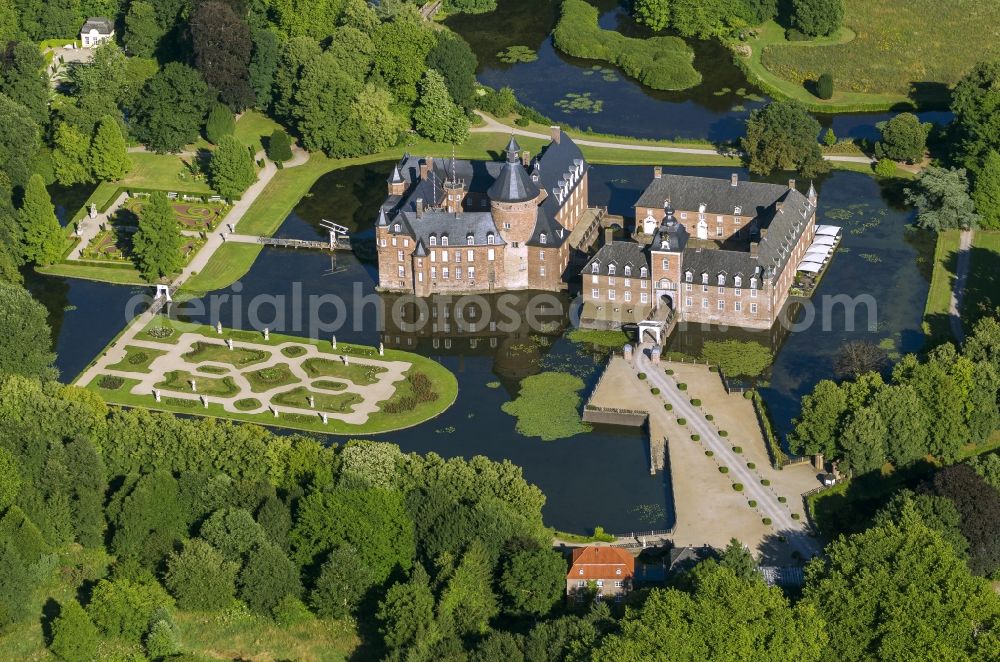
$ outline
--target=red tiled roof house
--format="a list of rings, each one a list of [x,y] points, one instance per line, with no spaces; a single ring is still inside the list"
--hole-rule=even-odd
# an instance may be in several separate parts
[[[567,575],[567,598],[579,601],[584,599],[587,594],[588,587],[595,589],[599,600],[611,597],[618,601],[632,589],[635,571],[635,558],[628,552],[619,548],[603,546],[589,546],[573,550],[571,567]]]

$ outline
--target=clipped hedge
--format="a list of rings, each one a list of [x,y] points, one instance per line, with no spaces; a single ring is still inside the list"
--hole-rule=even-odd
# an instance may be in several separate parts
[[[732,449],[733,452],[738,454],[742,454],[743,450],[741,446],[733,446]]]
[[[687,389],[687,384],[685,383],[679,383],[678,385],[678,389],[682,391],[686,391]]]
[[[714,420],[714,416],[711,414],[706,414],[705,417],[707,421],[712,421]]]
[[[794,520],[798,520],[800,519],[800,515],[797,513],[793,513],[792,512],[791,517]]]
[[[728,431],[726,430],[720,430],[719,433],[720,436],[726,438],[724,437],[728,437]]]
[[[770,480],[768,479],[761,479],[761,485],[765,486],[769,486],[770,484]]]
[[[672,404],[668,403],[665,403],[664,405],[664,409],[667,411],[671,411],[673,408]]]
[[[785,503],[787,502],[787,498],[783,496],[779,496],[778,499],[779,503]]]
[[[660,390],[658,387],[654,387],[650,389],[650,392],[654,395],[658,395],[660,394]]]
[[[643,372],[639,372],[641,373],[638,373],[638,379],[642,380],[646,380],[647,378],[647,374]]]
[[[746,466],[748,467],[746,468],[753,470],[756,468],[756,464],[753,462],[748,462]]]
[[[665,374],[669,376],[671,376],[675,373],[674,372],[673,370],[668,368],[668,369],[665,370]]]
[[[714,456],[714,452],[710,450],[706,450],[704,454],[708,457],[712,457]]]
[[[733,487],[734,490],[738,492],[742,492],[744,488],[744,487],[742,483],[734,483],[732,487]]]
[[[569,55],[585,59],[602,60],[618,66],[627,75],[634,78],[647,87],[660,90],[683,90],[701,83],[702,76],[693,66],[694,52],[681,38],[670,36],[662,36],[640,39],[627,37],[616,31],[602,29],[598,23],[599,13],[597,8],[583,0],[564,0],[561,7],[560,18],[553,32],[553,43],[557,49]]]
[[[677,421],[678,424],[682,426],[686,425],[686,419],[682,418],[679,418]]]
[[[696,442],[700,441],[700,435],[696,434],[692,434],[691,437],[692,441],[694,441]]]
[[[751,508],[756,508],[757,504],[756,500],[750,500],[749,499],[748,504]]]
[[[690,401],[693,406],[697,407],[701,406],[701,400],[696,398]]]
[[[728,474],[729,470],[729,468],[725,466],[720,466],[719,468],[719,472],[723,474]]]
[[[765,517],[763,518],[762,519],[762,523],[765,525],[770,525],[772,524],[772,520],[770,518],[766,517]]]

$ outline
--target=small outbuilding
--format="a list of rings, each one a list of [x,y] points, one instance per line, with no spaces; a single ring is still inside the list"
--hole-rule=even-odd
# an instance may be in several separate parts
[[[114,37],[115,33],[114,24],[112,20],[102,17],[93,17],[87,19],[83,25],[80,32],[80,39],[83,48],[93,48],[99,45],[105,41]]]

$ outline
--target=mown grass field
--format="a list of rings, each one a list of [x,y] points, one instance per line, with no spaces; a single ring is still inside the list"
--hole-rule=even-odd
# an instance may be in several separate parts
[[[922,105],[942,106],[947,104],[949,87],[958,81],[976,62],[997,57],[1000,53],[1000,6],[993,0],[877,0],[845,0],[845,33],[853,33],[853,39],[833,39],[823,43],[785,41],[782,33],[769,28],[754,47],[764,49],[759,58],[763,69],[782,80],[792,83],[809,96],[813,103],[841,106],[885,99],[913,99]],[[835,81],[835,96],[828,102],[822,102],[804,90],[802,82],[815,80],[824,72],[832,73]]]
[[[140,152],[129,154],[133,164],[133,168],[129,173],[119,184],[124,187],[148,188],[169,191],[180,191],[190,193],[209,193],[213,191],[204,180],[197,181],[187,172],[184,160],[193,157],[182,157],[171,154],[160,154]]]
[[[262,138],[269,137],[275,129],[280,128],[279,124],[269,117],[255,110],[248,110],[241,115],[236,124],[235,137],[249,147],[253,148],[255,153],[265,148]]]
[[[203,269],[185,282],[181,289],[183,293],[199,295],[226,287],[237,281],[248,273],[262,249],[262,245],[230,242],[220,246]]]
[[[949,312],[951,293],[955,276],[955,270],[960,242],[960,230],[950,230],[938,234],[935,250],[932,276],[924,311],[925,332],[933,339],[951,339],[949,319]]]

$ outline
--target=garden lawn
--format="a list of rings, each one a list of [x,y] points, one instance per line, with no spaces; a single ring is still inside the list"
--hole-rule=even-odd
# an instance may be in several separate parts
[[[212,193],[212,190],[204,180],[195,180],[188,172],[184,161],[194,157],[182,157],[172,154],[161,154],[138,152],[128,154],[133,164],[132,171],[119,183],[123,187],[143,188],[192,193]]]
[[[255,154],[264,149],[262,138],[268,137],[277,129],[282,127],[269,117],[255,110],[248,110],[242,114],[236,123],[235,137],[248,147],[252,148]]]
[[[186,281],[181,288],[181,292],[198,295],[228,287],[248,273],[262,249],[262,245],[230,242],[221,245],[211,257],[204,268]]]
[[[363,364],[353,363],[345,364],[338,359],[322,359],[312,358],[304,361],[302,366],[310,377],[334,377],[347,380],[359,385],[368,385],[375,384],[378,380],[377,375],[386,372],[385,368]]]
[[[183,371],[171,371],[164,374],[164,379],[156,384],[156,387],[173,391],[189,393],[200,395],[226,397],[230,397],[239,393],[239,389],[233,381],[231,377],[215,378]],[[191,380],[195,380],[197,391],[191,389]]]
[[[276,365],[250,372],[243,373],[251,385],[251,390],[255,393],[265,392],[276,387],[297,383],[300,381],[291,371],[287,365],[283,364],[276,364]]]
[[[950,230],[938,233],[934,252],[932,276],[923,317],[925,334],[935,340],[952,340],[949,318],[949,312],[952,288],[955,276],[955,270],[960,242],[960,230]]]
[[[128,285],[144,285],[148,283],[135,268],[130,265],[118,263],[105,266],[94,262],[68,261],[45,267],[36,267],[37,272],[44,275],[66,277]]]
[[[1000,231],[975,231],[970,258],[970,269],[963,302],[962,319],[967,331],[971,331],[973,324],[980,318],[990,314],[1000,305]]]
[[[120,362],[108,366],[109,369],[121,371],[143,373],[150,373],[149,367],[153,360],[165,354],[167,352],[142,347],[126,346],[125,349],[126,354]]]
[[[308,409],[312,408],[329,413],[347,413],[353,411],[353,406],[363,401],[362,397],[355,393],[330,394],[319,391],[314,391],[302,386],[279,394],[272,398],[272,402],[281,405],[292,407]],[[309,395],[313,397],[315,402],[315,407],[310,407],[308,400]]]
[[[835,96],[827,103],[807,94],[813,103],[840,110],[878,107],[889,108],[893,103],[910,99],[922,106],[945,107],[949,100],[948,91],[976,62],[996,58],[1000,53],[1000,41],[997,37],[998,7],[996,1],[954,0],[944,3],[937,0],[845,0],[845,20],[841,34],[815,45],[810,42],[786,42],[780,27],[769,22],[762,37],[751,43],[756,54],[761,50],[759,63],[751,65],[756,74],[763,69],[777,79],[790,83],[804,92],[802,81],[814,81],[824,72],[832,73],[835,83]]]
[[[561,372],[544,372],[526,378],[520,382],[521,389],[516,399],[503,404],[501,408],[505,412],[517,418],[516,431],[525,436],[538,437],[546,441],[569,437],[591,430],[591,426],[582,422],[579,410],[581,402],[580,392],[584,387],[583,380],[573,375]]]
[[[184,360],[193,364],[208,362],[227,363],[241,368],[270,359],[270,353],[262,350],[234,347],[231,351],[224,342],[196,342],[188,353],[181,355]]]

